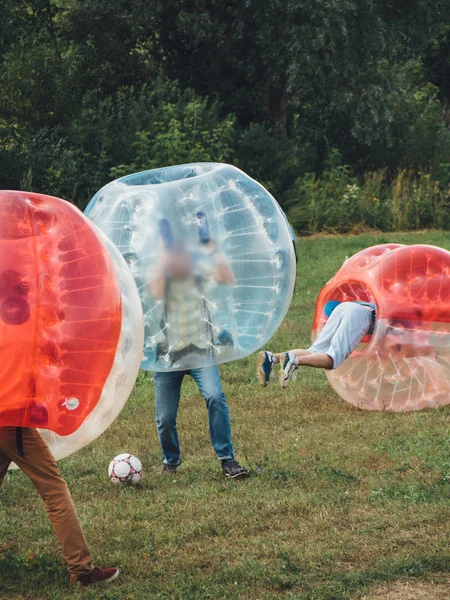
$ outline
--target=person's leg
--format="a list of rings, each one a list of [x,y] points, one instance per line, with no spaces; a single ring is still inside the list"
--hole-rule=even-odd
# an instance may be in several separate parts
[[[222,472],[225,477],[232,478],[245,477],[248,473],[248,469],[240,465],[235,459],[232,445],[231,434],[231,428],[228,408],[225,396],[222,389],[219,370],[217,366],[213,366],[189,370],[190,374],[196,382],[199,389],[205,400],[208,411],[209,430],[212,444],[217,456],[221,462]]]
[[[270,377],[274,366],[285,361],[286,352],[278,353],[272,353],[266,350],[258,353],[257,360],[256,372],[259,382],[262,387],[266,387],[269,383]],[[298,357],[309,353],[309,350],[301,349],[293,349],[288,352]]]
[[[279,360],[281,365],[280,380],[282,387],[286,387],[288,379],[298,366],[307,366],[329,370],[338,368],[357,346],[370,328],[372,323],[372,311],[370,307],[348,302],[339,305],[334,310],[312,346],[306,350],[294,350],[284,353]]]
[[[302,349],[293,349],[286,352],[295,356],[297,360],[296,361],[297,366],[307,366],[328,369],[333,369],[333,359],[328,354],[316,352],[312,353],[308,350]],[[281,363],[284,358],[286,353],[278,353],[274,355],[274,364]]]
[[[328,354],[315,352],[313,353],[308,349],[293,349],[285,352],[273,354],[267,351],[263,351],[258,354],[257,367],[257,374],[260,384],[264,387],[268,385],[271,372],[273,368],[276,364],[280,364],[280,372],[279,377],[280,383],[283,388],[287,387],[288,380],[300,365],[328,369],[333,369],[333,360]]]
[[[311,353],[309,350],[305,349],[292,349],[288,351],[288,352],[295,355],[298,358],[304,356],[310,355]],[[282,353],[277,353],[273,354],[275,364],[281,363],[284,357],[285,353],[286,352],[280,352]]]
[[[212,444],[218,458],[222,460],[225,459],[234,458],[231,435],[231,427],[228,406],[221,386],[220,375],[218,367],[214,366],[191,369],[189,373],[195,381],[198,387],[200,392],[205,400],[208,412],[209,429]]]
[[[10,463],[11,462],[9,458],[0,450],[0,487],[1,487],[6,474]]]
[[[336,330],[330,342],[327,354],[331,357],[333,364],[331,368],[337,369],[344,361],[355,349],[369,330],[372,325],[372,311],[369,307],[355,303],[346,303],[345,310],[342,311],[341,320],[339,326]]]
[[[346,308],[349,303],[342,303],[335,308],[329,317],[323,328],[322,328],[314,342],[307,350],[308,353],[313,354],[327,354],[332,340],[339,328],[341,327],[343,319],[346,313]]]
[[[163,464],[177,467],[180,463],[180,449],[178,435],[176,426],[176,422],[181,390],[181,385],[186,371],[177,371],[173,372],[156,372],[154,376],[155,390],[155,401],[156,421],[159,440],[163,456]]]
[[[333,368],[333,360],[331,356],[325,353],[309,353],[300,355],[296,355],[297,359],[298,366],[307,366],[329,370]]]
[[[299,365],[329,369],[333,369],[333,358],[329,353],[329,348],[332,340],[337,330],[341,327],[343,316],[345,313],[344,303],[334,309],[312,346],[306,349],[295,349],[281,354],[277,359],[280,363],[280,376],[279,374],[280,385],[285,389],[291,376],[295,372]]]
[[[91,554],[77,517],[71,497],[65,481],[60,474],[57,464],[47,445],[36,430],[22,428],[23,450],[24,457],[19,454],[16,443],[16,427],[11,427],[1,428],[0,437],[0,452],[2,456],[7,456],[8,462],[14,461],[17,465],[32,481],[44,503],[53,529],[61,545],[72,581],[77,578],[88,574],[93,570]],[[0,477],[3,472],[5,461],[2,461]]]

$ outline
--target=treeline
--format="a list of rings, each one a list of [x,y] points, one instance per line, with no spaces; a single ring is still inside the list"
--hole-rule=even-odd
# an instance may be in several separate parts
[[[450,228],[450,0],[0,0],[0,188],[37,191],[70,199],[82,208],[102,185],[119,176],[141,170],[195,161],[220,161],[234,164],[264,184],[284,207],[298,233],[324,230],[348,231],[360,223],[385,230],[430,227]]]

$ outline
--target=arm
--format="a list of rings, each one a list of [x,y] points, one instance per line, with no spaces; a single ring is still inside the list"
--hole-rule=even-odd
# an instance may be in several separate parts
[[[223,257],[216,249],[212,242],[209,242],[208,247],[214,261],[214,266],[211,272],[211,274],[216,283],[224,285],[230,285],[235,283],[235,278],[233,273],[231,269]]]
[[[229,266],[218,253],[215,258],[215,267],[213,270],[212,275],[215,280],[218,284],[226,284],[231,285],[235,283],[235,278],[233,272]]]
[[[166,291],[166,282],[164,261],[164,257],[162,256],[155,266],[155,274],[153,278],[149,282],[149,286],[150,292],[153,298],[158,299],[164,298]]]
[[[161,299],[165,296],[166,288],[166,283],[164,277],[158,276],[153,279],[149,282],[150,292],[154,299]]]
[[[207,251],[213,259],[214,265],[210,272],[210,274],[217,284],[235,284],[235,278],[231,269],[222,256],[217,250],[210,236],[209,227],[207,217],[204,211],[201,210],[197,212],[196,217],[198,221],[199,231],[199,239],[200,243]]]

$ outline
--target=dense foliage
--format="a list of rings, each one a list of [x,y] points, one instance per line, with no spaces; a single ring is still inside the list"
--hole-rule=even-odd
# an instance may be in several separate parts
[[[221,161],[235,164],[267,186],[286,209],[299,233],[328,228],[343,232],[360,223],[385,229],[449,226],[446,210],[449,199],[450,167],[450,1],[437,0],[151,0],[0,0],[0,187],[31,190],[61,196],[83,207],[97,189],[115,177],[140,170],[193,161]]]

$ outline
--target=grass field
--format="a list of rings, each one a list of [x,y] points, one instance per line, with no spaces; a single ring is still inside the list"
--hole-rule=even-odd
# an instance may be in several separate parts
[[[141,373],[132,395],[117,421],[94,443],[59,464],[67,480],[97,565],[120,567],[121,578],[109,586],[74,590],[69,587],[63,559],[41,503],[28,479],[21,472],[10,472],[0,492],[0,599],[94,599],[123,600],[172,599],[274,599],[321,600],[415,598],[437,600],[450,598],[450,453],[449,408],[404,414],[387,414],[361,411],[342,401],[330,387],[322,370],[304,370],[296,382],[283,392],[275,378],[265,390],[255,380],[255,355],[221,367],[223,386],[229,401],[235,449],[239,460],[251,468],[251,477],[242,481],[224,480],[209,440],[205,405],[191,379],[185,381],[179,415],[179,429],[184,461],[176,476],[162,475],[160,452],[154,424],[154,393],[151,373]],[[298,285],[286,320],[267,347],[278,350],[308,344],[316,294],[346,258],[365,247],[384,242],[427,243],[450,248],[450,235],[438,232],[299,239]],[[111,457],[126,450],[137,455],[144,464],[145,476],[139,487],[116,488],[108,481],[107,468]]]

